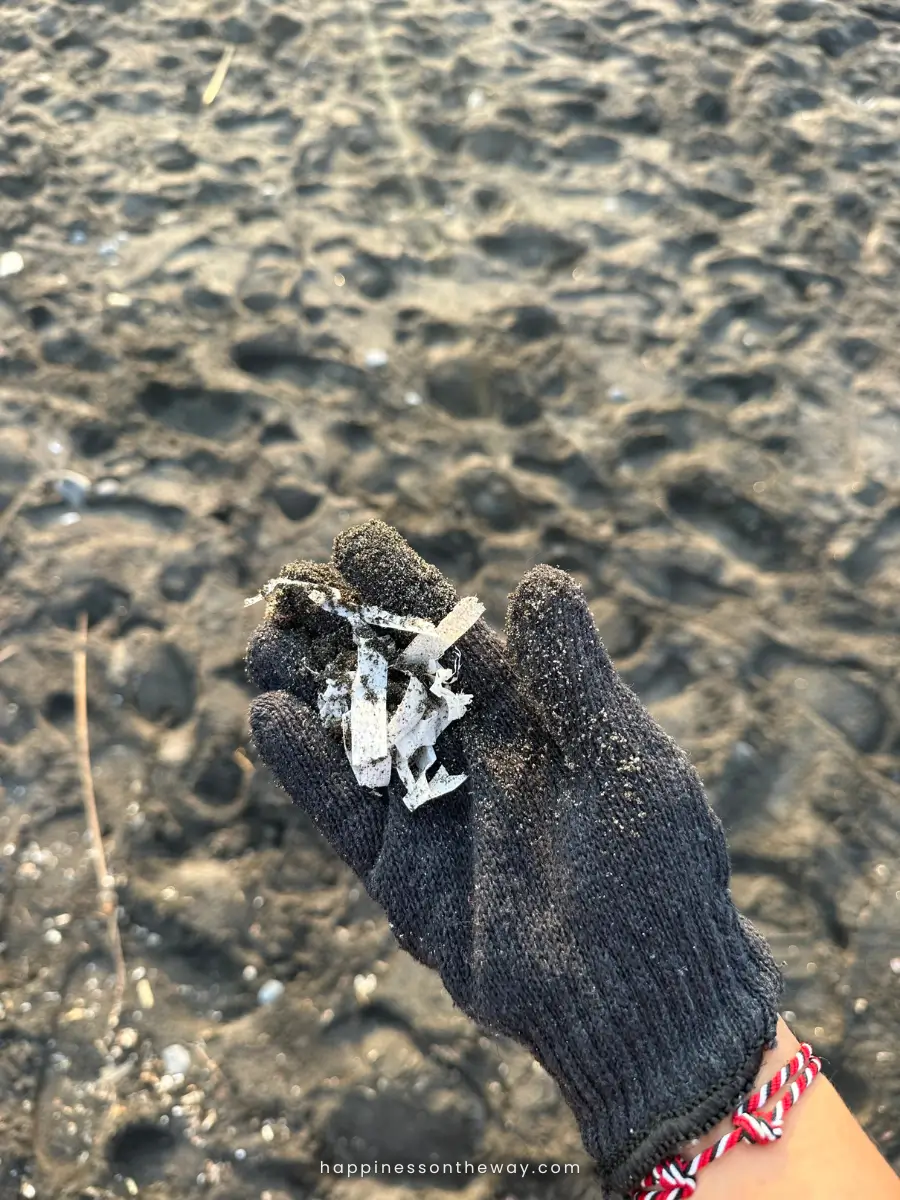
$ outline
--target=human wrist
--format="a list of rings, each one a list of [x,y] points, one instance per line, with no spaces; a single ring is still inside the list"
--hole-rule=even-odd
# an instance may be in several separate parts
[[[778,1016],[776,1043],[764,1051],[760,1066],[754,1081],[752,1090],[756,1090],[765,1082],[777,1074],[784,1064],[796,1054],[800,1047],[800,1043],[781,1016]],[[680,1152],[684,1159],[689,1160],[715,1144],[733,1128],[732,1115],[730,1114],[707,1132],[683,1145]]]

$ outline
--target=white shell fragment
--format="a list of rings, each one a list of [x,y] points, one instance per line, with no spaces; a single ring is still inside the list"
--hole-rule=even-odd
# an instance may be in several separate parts
[[[295,579],[279,578],[269,581],[258,594],[245,600],[245,607],[270,596],[278,586],[302,587],[314,603],[349,622],[357,654],[356,671],[340,671],[335,663],[326,673],[318,704],[319,716],[327,726],[341,725],[347,755],[359,785],[373,789],[388,786],[394,768],[405,788],[404,802],[411,812],[427,801],[457,789],[468,776],[451,774],[440,764],[430,780],[427,773],[438,760],[433,745],[446,727],[464,716],[473,695],[452,691],[457,669],[441,665],[439,659],[477,622],[485,607],[475,596],[465,597],[437,625],[423,618],[397,615],[374,606],[355,606],[344,602],[338,590]],[[375,628],[416,634],[406,650],[389,658],[390,639],[375,633]],[[390,671],[406,676],[406,684],[401,700],[390,716],[388,712],[387,692]]]
[[[23,257],[18,251],[8,251],[0,254],[0,278],[9,277],[18,274],[24,270],[25,264]]]

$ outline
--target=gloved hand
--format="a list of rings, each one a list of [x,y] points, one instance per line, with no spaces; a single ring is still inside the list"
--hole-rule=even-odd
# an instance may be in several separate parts
[[[460,789],[408,812],[395,775],[386,793],[359,788],[341,746],[325,733],[314,706],[329,652],[327,614],[309,623],[309,602],[300,589],[282,589],[248,648],[249,675],[263,691],[251,708],[252,733],[261,756],[385,911],[400,945],[439,973],[454,1001],[482,1027],[508,1035],[527,1046],[557,1082],[578,1120],[585,1145],[608,1185],[625,1190],[661,1160],[730,1113],[748,1093],[766,1045],[774,1042],[781,978],[767,946],[735,909],[729,891],[729,863],[723,831],[686,756],[658,726],[614,671],[579,588],[567,573],[541,565],[528,573],[509,601],[506,645],[480,620],[461,640],[460,690],[475,694],[468,713],[443,733],[435,748],[449,772],[469,775]],[[390,527],[375,520],[338,536],[331,565],[295,563],[281,574],[330,584],[390,611],[440,620],[457,601],[452,586]]]

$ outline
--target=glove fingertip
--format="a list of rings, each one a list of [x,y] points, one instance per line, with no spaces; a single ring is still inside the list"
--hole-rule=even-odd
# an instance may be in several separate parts
[[[304,809],[338,854],[358,874],[363,877],[376,858],[383,838],[386,805],[375,793],[364,790],[355,781],[342,746],[324,729],[315,713],[297,697],[285,690],[264,693],[252,702],[250,712],[251,734],[259,755],[294,802]]]
[[[309,711],[298,698],[285,691],[267,691],[250,703],[250,727],[253,741],[263,761],[268,765],[284,788],[293,796],[296,791],[302,791],[307,783],[314,785],[318,771],[316,766],[326,747],[316,745],[317,740],[324,742],[320,732],[314,730],[309,719]]]
[[[540,563],[530,570],[510,596],[507,614],[507,640],[512,652],[532,654],[562,641],[570,654],[577,655],[583,649],[595,655],[602,645],[583,590],[574,578],[563,570]]]
[[[248,679],[262,692],[268,692],[285,690],[293,692],[309,703],[315,703],[319,681],[307,666],[310,650],[309,641],[300,632],[283,630],[269,622],[265,622],[254,631],[247,648],[245,662]]]
[[[599,711],[618,694],[618,677],[599,635],[582,588],[567,572],[542,564],[528,572],[510,598],[507,615],[507,650],[516,670],[541,708],[550,729],[560,745],[570,746],[578,730],[584,727],[585,715]]]
[[[365,601],[398,613],[423,616],[433,620],[441,620],[457,601],[454,589],[437,568],[423,560],[396,529],[380,520],[374,519],[346,529],[335,538],[333,555],[335,565],[342,575],[356,587]]]

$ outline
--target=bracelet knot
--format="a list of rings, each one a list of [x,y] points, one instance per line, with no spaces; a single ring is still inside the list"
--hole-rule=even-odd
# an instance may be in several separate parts
[[[755,1144],[764,1144],[774,1142],[781,1138],[783,1131],[783,1118],[773,1115],[768,1118],[761,1114],[739,1111],[732,1118],[734,1126],[743,1134],[744,1139]]]
[[[688,1200],[696,1191],[699,1181],[689,1173],[689,1165],[681,1159],[676,1158],[656,1167],[648,1178],[657,1190],[651,1192],[656,1200]]]

